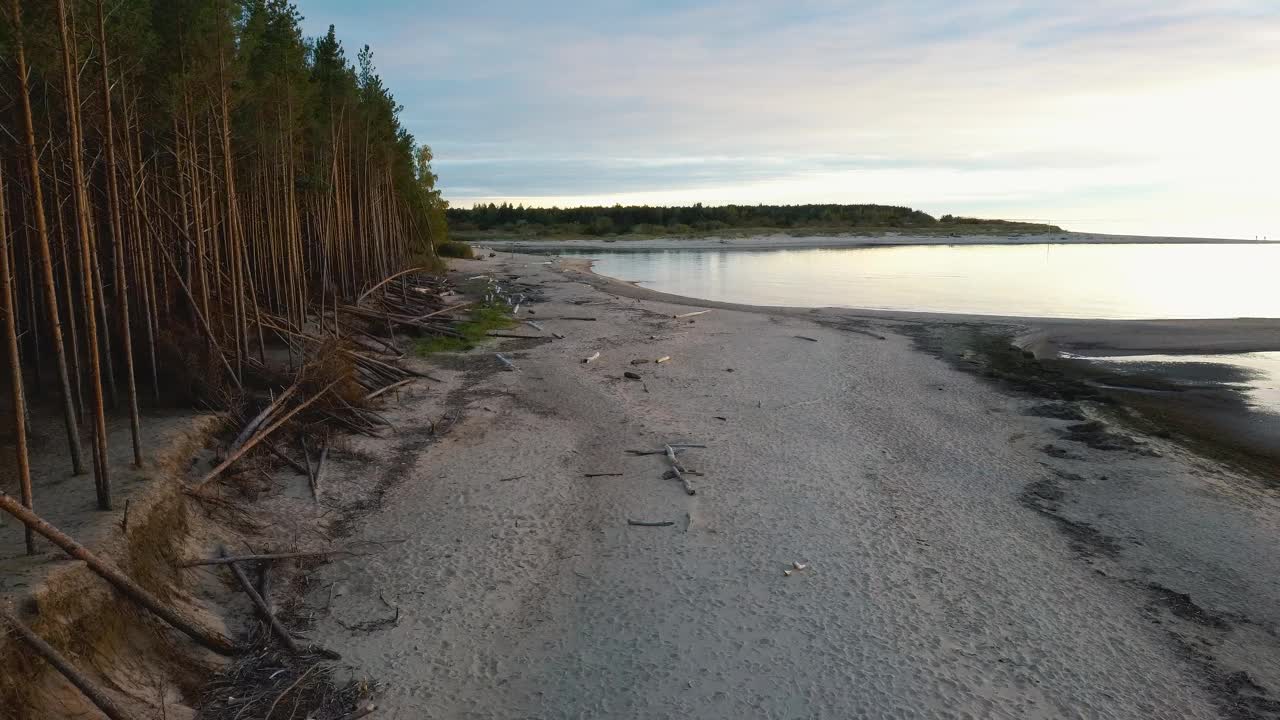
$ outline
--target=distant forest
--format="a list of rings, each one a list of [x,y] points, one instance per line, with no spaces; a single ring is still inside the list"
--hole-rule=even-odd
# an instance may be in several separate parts
[[[705,233],[740,229],[877,230],[903,230],[937,232],[998,232],[1062,232],[1056,225],[969,218],[947,215],[937,218],[909,207],[866,204],[743,205],[707,206],[700,204],[679,207],[633,206],[551,208],[489,203],[476,205],[469,209],[451,208],[446,211],[451,231],[485,233],[503,232],[538,235],[577,235],[600,236],[627,234],[639,235]]]

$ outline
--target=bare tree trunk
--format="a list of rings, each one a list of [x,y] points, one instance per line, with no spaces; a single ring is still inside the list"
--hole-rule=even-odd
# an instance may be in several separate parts
[[[110,510],[112,506],[110,477],[106,447],[106,430],[101,361],[98,340],[94,284],[96,263],[93,255],[90,235],[91,213],[89,207],[81,152],[83,145],[80,133],[78,100],[76,94],[76,74],[72,55],[65,0],[56,0],[57,17],[61,46],[70,147],[73,175],[72,181],[77,213],[77,227],[82,268],[82,286],[90,371],[90,382],[94,400],[95,482],[99,510]]]
[[[45,215],[43,189],[40,174],[29,88],[19,0],[12,0],[11,9],[16,38],[16,56],[20,86],[19,94],[22,105],[27,162],[31,179],[37,240],[41,258],[46,307],[57,367],[59,386],[62,394],[64,423],[73,471],[77,475],[85,472],[82,450],[77,422],[59,313],[57,293],[54,280],[54,267],[51,255],[48,229]]]
[[[5,191],[3,179],[3,163],[0,163],[0,293],[5,324],[7,353],[12,384],[11,394],[15,436],[16,467],[20,486],[21,502],[28,509],[33,508],[33,501],[27,441],[27,424],[24,385],[17,331],[17,308],[14,304],[11,283],[12,270],[9,259],[9,239],[5,203]],[[26,550],[28,555],[35,554],[34,534],[28,527],[25,533]]]
[[[115,275],[116,300],[120,317],[120,338],[124,351],[128,401],[134,467],[141,467],[142,461],[140,438],[140,425],[129,310],[128,286],[124,247],[125,237],[120,209],[120,199],[109,78],[109,54],[106,39],[104,12],[104,0],[97,0],[97,14],[101,70],[106,146],[108,193],[110,208]]]

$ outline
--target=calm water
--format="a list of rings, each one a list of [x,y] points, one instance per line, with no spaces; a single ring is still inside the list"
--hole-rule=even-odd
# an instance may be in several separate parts
[[[596,272],[660,291],[704,299],[760,305],[817,307],[821,306],[1020,316],[1129,319],[1151,318],[1280,317],[1280,245],[1245,244],[946,246],[881,247],[836,249],[752,250],[593,251],[580,253],[597,259]]]
[[[1280,317],[1280,244],[1146,245],[915,246],[834,249],[583,252],[596,259],[595,271],[663,292],[712,300],[761,305],[816,307],[820,306],[1016,316],[1130,319],[1179,318]],[[1089,359],[1116,369],[1151,370],[1182,384],[1215,383],[1239,389],[1252,409],[1280,414],[1280,352],[1203,356],[1144,356]]]

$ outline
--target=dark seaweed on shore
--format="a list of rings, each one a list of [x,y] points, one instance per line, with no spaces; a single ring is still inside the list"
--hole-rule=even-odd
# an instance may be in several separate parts
[[[259,623],[251,633],[246,651],[205,687],[198,719],[203,720],[239,720],[243,718],[259,718],[263,720],[281,720],[301,717],[331,720],[345,716],[369,697],[373,688],[364,682],[339,680],[343,667],[321,653],[308,649],[294,655],[282,650],[265,625]]]

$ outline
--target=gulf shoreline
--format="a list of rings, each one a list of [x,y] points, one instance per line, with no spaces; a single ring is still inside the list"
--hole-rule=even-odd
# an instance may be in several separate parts
[[[1177,439],[1123,425],[1105,395],[1055,374],[978,323],[905,322],[810,311],[717,307],[633,295],[641,290],[594,275],[584,261],[507,254],[450,263],[456,280],[522,295],[518,326],[467,352],[415,359],[440,382],[409,389],[383,413],[399,434],[350,438],[350,453],[333,464],[326,485],[363,487],[375,479],[382,496],[345,542],[396,542],[382,553],[334,559],[316,571],[303,602],[315,611],[314,636],[382,685],[377,704],[392,717],[755,717],[1237,717],[1275,702],[1280,685],[1280,649],[1271,630],[1280,620],[1280,503],[1274,486],[1186,449]],[[669,477],[663,443],[694,445],[680,457],[696,495]]]
[[[1135,320],[1058,318],[883,310],[859,308],[768,306],[716,301],[662,292],[595,272],[591,258],[560,258],[562,263],[594,278],[593,283],[615,294],[635,299],[656,300],[694,306],[803,317],[834,317],[856,320],[916,323],[983,324],[1017,329],[1016,345],[1043,359],[1065,352],[1081,356],[1238,353],[1280,351],[1280,318],[1147,319]],[[498,251],[499,246],[486,246],[481,247]]]
[[[1165,319],[1143,320],[1079,319],[917,312],[827,307],[809,308],[753,305],[713,301],[661,292],[595,272],[591,258],[558,258],[563,266],[586,277],[586,282],[606,292],[627,298],[801,318],[844,328],[876,324],[891,328],[911,328],[918,345],[963,370],[976,370],[970,359],[981,354],[985,362],[1001,364],[1000,379],[1019,387],[1030,383],[1052,395],[1062,393],[1062,387],[1088,386],[1090,392],[1131,411],[1127,422],[1142,431],[1175,435],[1202,454],[1264,476],[1280,475],[1280,447],[1273,441],[1280,431],[1280,416],[1250,406],[1240,389],[1227,382],[1205,382],[1191,389],[1178,386],[1157,370],[1116,375],[1089,362],[1089,358],[1152,355],[1209,355],[1280,351],[1280,318]],[[1039,377],[1046,368],[1053,378]],[[1003,358],[1007,347],[1017,352]]]

